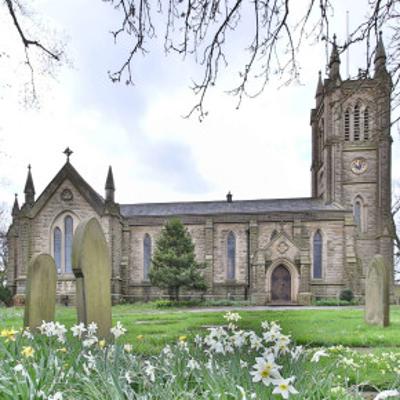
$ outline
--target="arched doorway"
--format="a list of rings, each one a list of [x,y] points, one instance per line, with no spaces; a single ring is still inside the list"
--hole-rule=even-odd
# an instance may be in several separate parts
[[[291,275],[288,269],[284,265],[280,264],[273,270],[271,278],[271,300],[274,302],[291,302]]]

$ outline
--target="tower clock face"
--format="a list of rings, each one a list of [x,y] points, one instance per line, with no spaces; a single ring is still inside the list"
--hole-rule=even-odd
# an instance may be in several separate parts
[[[367,170],[368,166],[367,161],[365,158],[361,157],[356,157],[351,163],[351,171],[355,174],[361,174],[365,172]]]

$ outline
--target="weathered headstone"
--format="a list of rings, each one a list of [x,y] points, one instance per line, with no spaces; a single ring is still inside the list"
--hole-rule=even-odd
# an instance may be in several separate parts
[[[365,294],[365,323],[383,326],[389,326],[389,290],[390,278],[389,269],[382,255],[375,255],[369,265],[366,279]]]
[[[78,316],[79,321],[87,325],[94,321],[98,327],[98,336],[104,338],[110,336],[111,320],[111,262],[107,243],[102,229],[96,218],[91,218],[83,221],[78,225],[74,235],[72,250],[72,265],[74,274],[76,278],[76,300]]]
[[[53,258],[47,254],[41,253],[33,257],[28,267],[24,320],[24,326],[33,330],[40,326],[43,321],[53,321],[55,316],[56,290],[57,277],[56,266]]]

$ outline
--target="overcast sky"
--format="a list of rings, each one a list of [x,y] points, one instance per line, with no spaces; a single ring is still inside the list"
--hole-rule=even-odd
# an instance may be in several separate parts
[[[311,134],[309,123],[310,110],[313,106],[318,70],[325,71],[326,55],[324,45],[305,44],[299,59],[302,67],[301,84],[280,87],[283,82],[273,81],[256,99],[245,99],[239,110],[235,109],[237,100],[225,94],[225,90],[231,89],[238,75],[237,62],[242,59],[240,43],[232,48],[232,61],[228,69],[222,71],[220,82],[207,99],[208,117],[201,124],[195,116],[189,119],[181,118],[196,101],[189,87],[192,79],[198,76],[198,70],[190,60],[185,62],[177,57],[165,57],[157,40],[150,44],[151,53],[138,59],[135,69],[135,87],[129,87],[109,82],[107,71],[117,68],[127,51],[123,46],[115,46],[109,32],[115,25],[117,15],[105,2],[90,0],[43,0],[33,2],[32,9],[37,11],[36,19],[46,26],[57,29],[67,40],[67,53],[72,65],[60,69],[56,80],[41,80],[41,109],[26,109],[21,106],[23,65],[13,51],[20,47],[6,15],[0,15],[0,50],[6,45],[14,57],[0,59],[0,142],[2,153],[0,157],[1,176],[0,201],[11,203],[16,192],[22,204],[27,167],[31,163],[37,197],[66,161],[62,151],[68,146],[74,151],[71,162],[87,182],[103,196],[108,165],[112,165],[116,187],[116,202],[125,203],[224,199],[229,189],[236,199],[302,197],[310,195]],[[345,23],[346,1],[337,3],[335,27],[340,41],[345,39]],[[399,179],[400,162],[398,133],[393,131],[393,178]],[[362,16],[364,0],[352,1],[350,25]],[[361,50],[350,55],[351,75],[364,64]],[[346,77],[344,60],[342,60],[342,77]]]

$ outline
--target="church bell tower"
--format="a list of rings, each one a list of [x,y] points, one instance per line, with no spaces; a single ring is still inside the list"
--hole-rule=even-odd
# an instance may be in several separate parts
[[[328,77],[323,81],[320,73],[316,94],[316,106],[311,112],[312,142],[312,163],[311,167],[312,185],[312,197],[321,198],[327,203],[337,203],[353,212],[357,235],[357,253],[362,260],[364,274],[367,262],[375,254],[382,254],[392,266],[393,251],[391,233],[392,226],[391,205],[391,146],[392,140],[390,132],[390,97],[392,82],[386,67],[386,57],[381,33],[375,51],[373,78],[369,77],[366,72],[359,70],[359,76],[355,79],[342,80],[340,73],[340,59],[335,36],[330,59]]]

